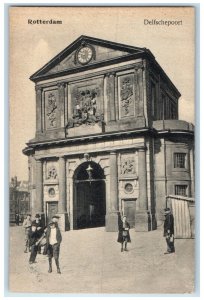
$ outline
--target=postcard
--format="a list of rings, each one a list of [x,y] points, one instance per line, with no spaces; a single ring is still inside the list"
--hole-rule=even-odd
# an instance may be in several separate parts
[[[63,6],[48,7],[44,6],[11,6],[9,8],[9,77],[10,148],[9,203],[9,283],[8,290],[10,294],[80,295],[193,295],[195,291],[195,145],[194,141],[195,81],[195,6],[132,7]]]

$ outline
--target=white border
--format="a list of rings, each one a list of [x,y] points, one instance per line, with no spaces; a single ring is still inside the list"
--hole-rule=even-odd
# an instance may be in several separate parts
[[[0,18],[1,22],[0,31],[0,40],[5,42],[1,43],[0,52],[1,73],[0,84],[1,85],[0,92],[1,105],[0,114],[0,135],[2,139],[0,150],[0,157],[2,158],[0,172],[0,182],[1,186],[0,191],[4,191],[0,201],[0,210],[3,217],[4,213],[4,204],[7,200],[8,195],[6,190],[8,182],[7,174],[8,164],[8,147],[3,147],[4,143],[7,143],[8,139],[8,132],[6,127],[8,124],[8,112],[6,103],[7,99],[4,95],[4,89],[7,94],[8,77],[8,69],[7,65],[8,53],[4,53],[4,49],[3,44],[8,42],[8,37],[4,38],[4,30],[7,25],[5,22],[4,7],[5,4],[14,5],[34,5],[38,4],[43,6],[54,5],[71,5],[69,4],[78,5],[105,5],[103,4],[112,5],[158,5],[187,5],[200,4],[200,27],[201,35],[196,37],[200,39],[200,50],[198,43],[196,51],[197,56],[201,55],[200,60],[201,74],[200,72],[197,65],[196,73],[197,71],[197,82],[199,79],[199,73],[201,75],[200,82],[201,88],[200,103],[196,103],[197,106],[196,111],[197,111],[196,122],[197,148],[196,156],[197,164],[197,177],[196,181],[197,187],[197,201],[200,197],[200,212],[204,212],[204,198],[200,186],[202,184],[204,165],[204,161],[202,158],[199,162],[199,158],[204,152],[203,142],[204,112],[202,94],[203,96],[203,67],[204,63],[202,53],[204,53],[203,41],[202,37],[204,36],[203,27],[204,3],[197,1],[190,0],[182,1],[183,0],[178,1],[172,0],[171,2],[155,1],[145,1],[147,0],[139,1],[135,0],[123,1],[107,0],[99,1],[77,1],[61,0],[60,2],[44,0],[42,1],[39,0],[21,1],[14,0],[10,1],[2,0],[0,3]],[[202,298],[204,297],[203,257],[204,250],[203,245],[203,221],[204,219],[201,215],[200,220],[200,238],[200,296],[194,297],[187,297],[191,299]],[[1,247],[0,264],[1,268],[0,287],[0,293],[1,299],[4,299],[4,263],[6,264],[3,247]],[[35,298],[44,299],[45,297],[35,295],[31,297],[27,296],[22,297],[28,299]],[[1,229],[5,228],[6,221],[2,216],[1,221]],[[199,84],[197,87],[197,99],[199,99]],[[165,299],[166,297],[156,295],[155,297]],[[3,241],[7,242],[7,236],[5,235],[3,240]],[[182,297],[170,297],[167,298],[178,299]],[[106,296],[105,299],[110,299],[114,297],[114,294],[113,297]],[[17,297],[5,297],[8,299],[14,299]],[[75,299],[80,299],[83,297],[72,297]],[[61,297],[54,296],[56,299],[60,299]],[[124,299],[130,298],[129,296],[125,296]],[[150,299],[153,297],[145,297],[146,299]],[[90,294],[88,297],[93,298]],[[137,298],[144,298],[142,297],[134,297]],[[65,296],[68,298],[73,298]]]

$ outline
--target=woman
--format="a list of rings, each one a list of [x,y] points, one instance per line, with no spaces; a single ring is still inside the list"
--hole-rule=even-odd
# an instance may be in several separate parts
[[[127,243],[130,242],[131,242],[129,231],[130,227],[129,223],[128,223],[125,214],[120,221],[118,225],[119,225],[119,227],[118,240],[117,240],[120,244],[121,242],[121,252],[125,251],[129,251],[127,249]],[[125,247],[123,250],[123,245],[125,242]]]

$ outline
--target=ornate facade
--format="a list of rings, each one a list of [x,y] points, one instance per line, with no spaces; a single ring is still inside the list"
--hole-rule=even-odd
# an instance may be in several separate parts
[[[62,230],[74,229],[98,226],[105,226],[107,231],[118,231],[118,212],[126,214],[131,225],[139,231],[145,231],[155,229],[160,217],[160,212],[166,205],[166,196],[173,194],[180,194],[192,197],[194,193],[194,129],[192,124],[178,120],[178,101],[180,93],[156,61],[154,56],[148,49],[129,46],[85,36],[81,36],[29,78],[35,83],[36,93],[36,134],[34,139],[30,140],[23,152],[29,157],[29,177],[32,211],[40,213],[48,221],[56,212],[61,216],[60,225]]]

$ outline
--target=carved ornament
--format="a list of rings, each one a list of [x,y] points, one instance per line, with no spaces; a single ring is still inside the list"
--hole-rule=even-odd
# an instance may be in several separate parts
[[[71,117],[68,121],[67,128],[77,127],[84,124],[85,125],[95,125],[95,123],[99,122],[103,122],[104,118],[103,114],[98,111],[97,102],[97,96],[98,98],[100,92],[98,88],[93,88],[95,89],[77,90],[77,91],[74,96],[75,98],[74,102],[74,106],[72,118]]]
[[[47,179],[53,180],[57,179],[58,175],[57,174],[57,170],[55,166],[50,166],[47,171]]]
[[[49,122],[50,126],[52,127],[56,127],[56,109],[57,111],[56,99],[55,95],[51,92],[48,96],[48,102],[47,111],[47,115]]]
[[[136,173],[135,170],[135,159],[133,158],[125,158],[127,159],[123,159],[121,162],[121,175],[131,175]]]
[[[132,78],[130,77],[125,77],[122,81],[121,87],[120,94],[121,105],[123,109],[124,116],[128,116],[130,113],[132,108],[133,98],[133,85]]]

